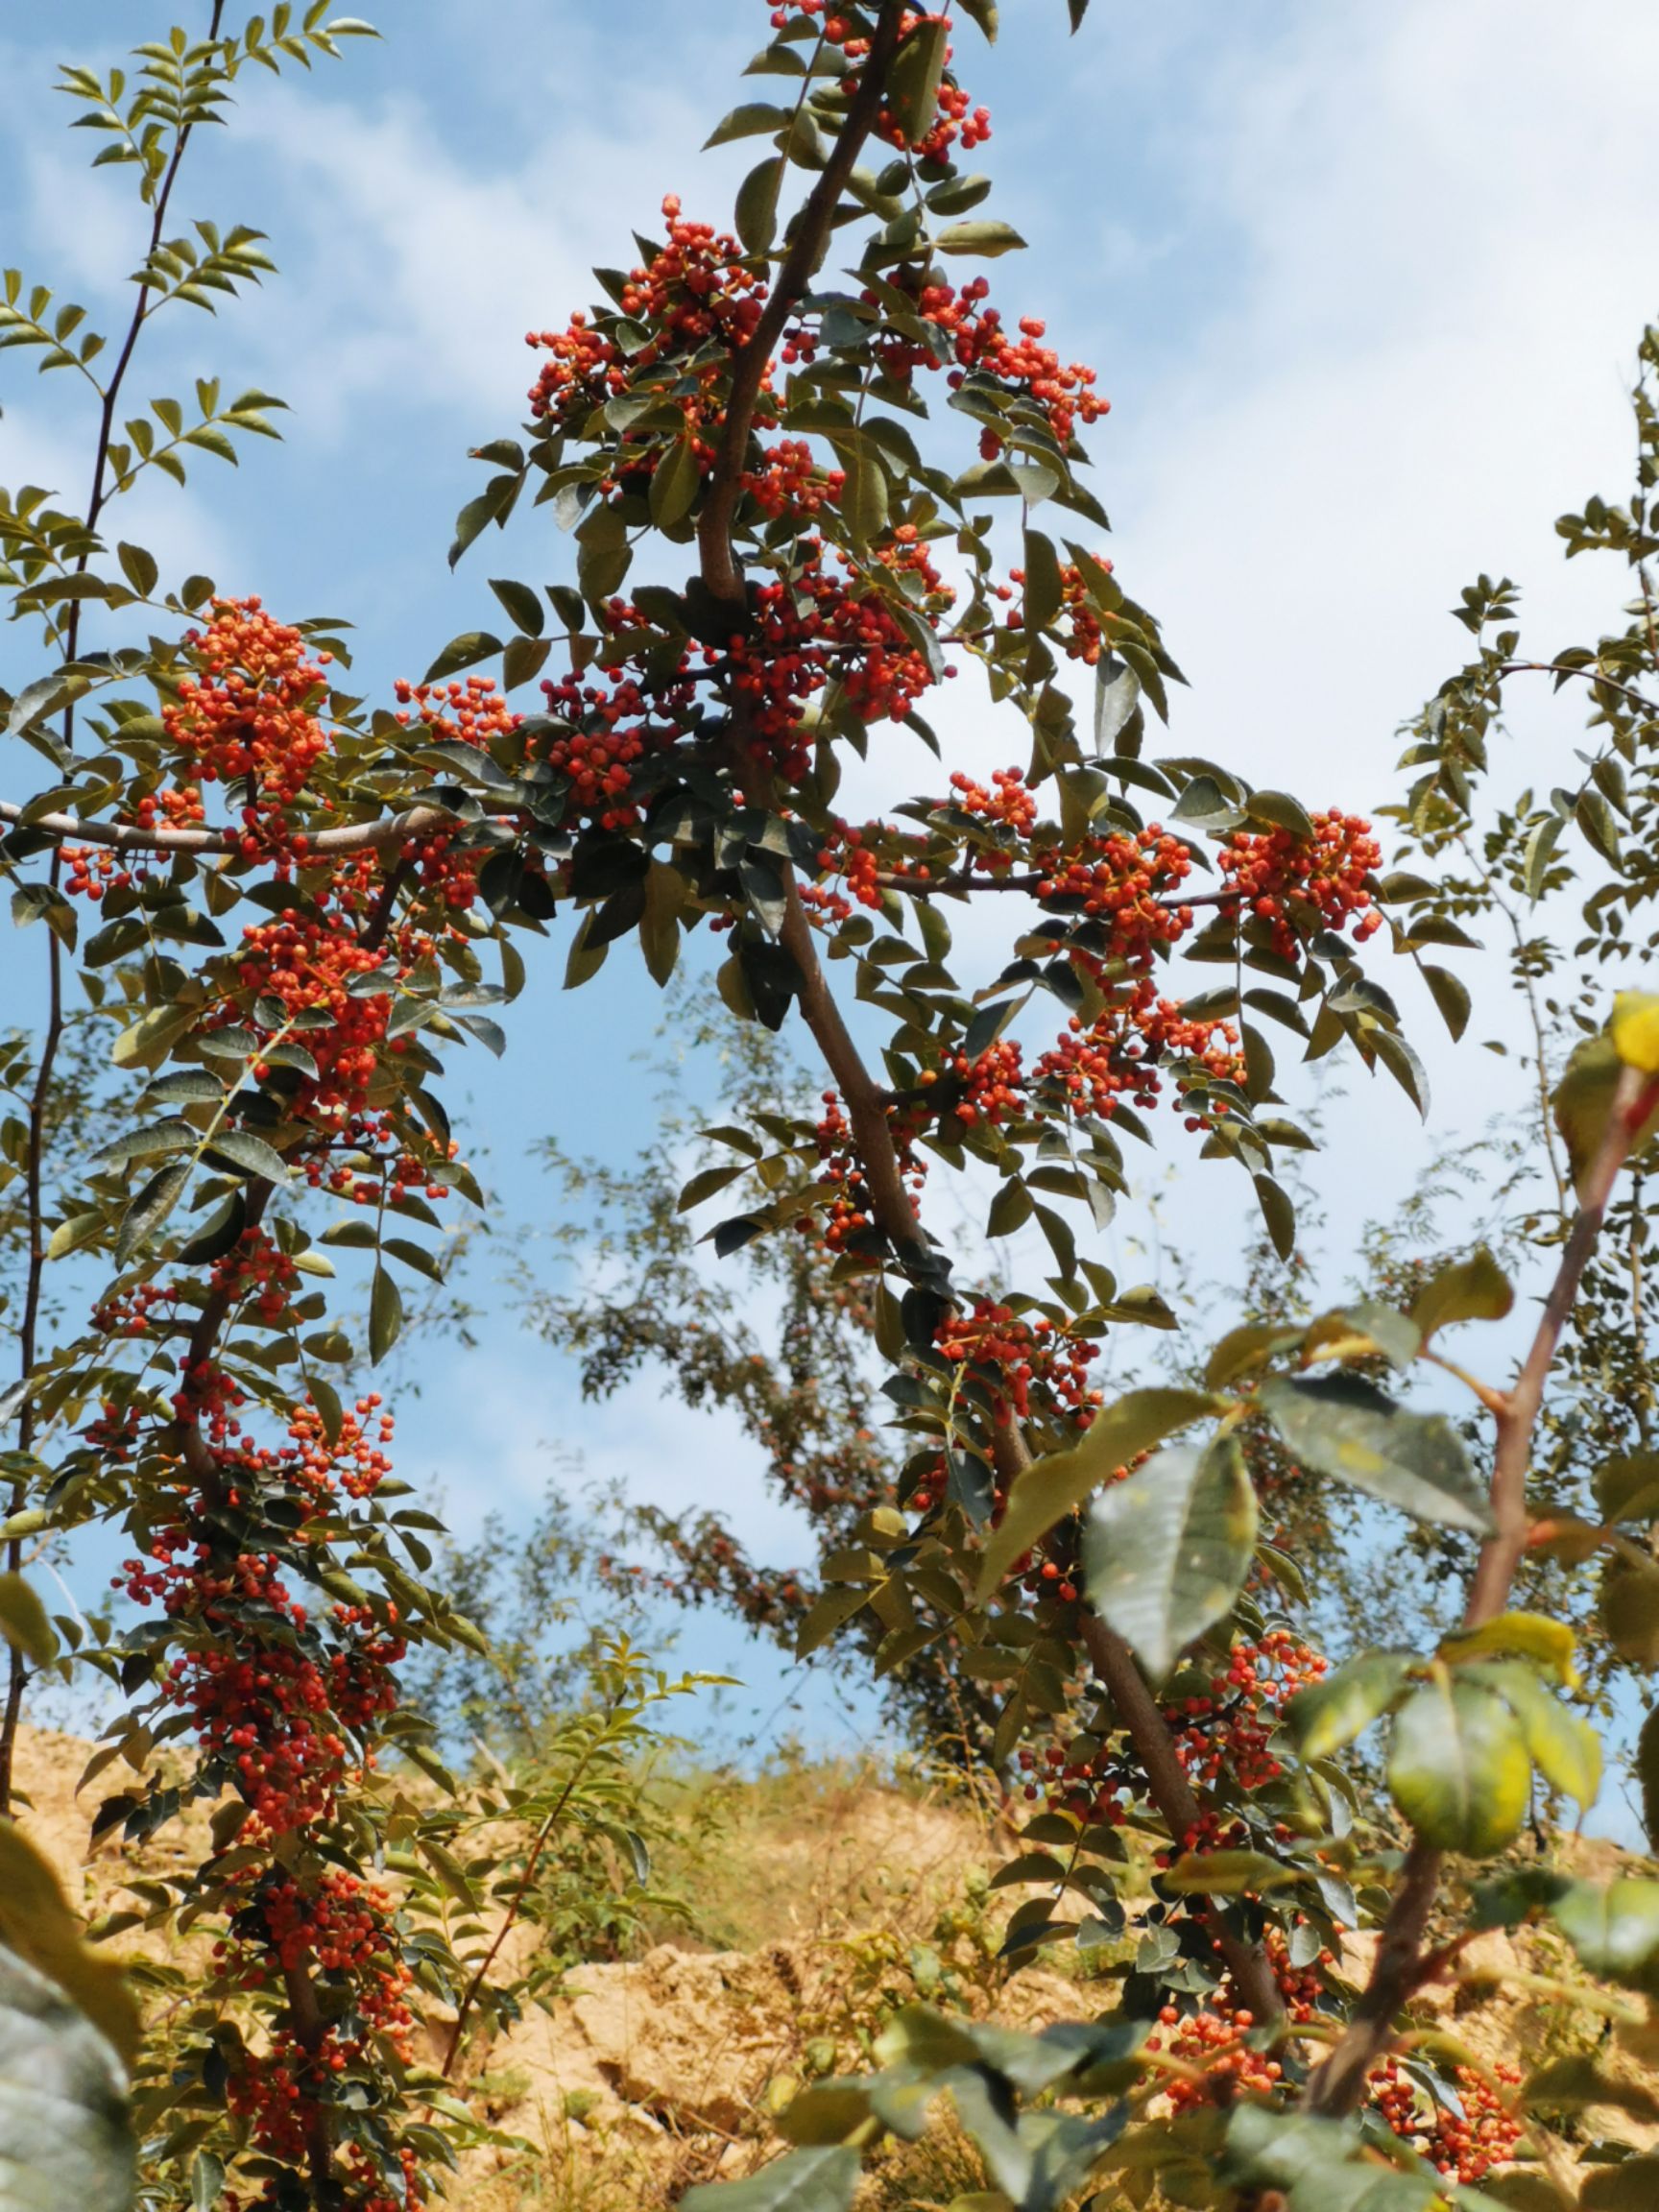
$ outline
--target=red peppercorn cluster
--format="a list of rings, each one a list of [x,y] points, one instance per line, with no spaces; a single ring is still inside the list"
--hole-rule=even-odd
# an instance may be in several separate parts
[[[1032,1081],[1063,1095],[1074,1111],[1109,1118],[1118,1097],[1126,1095],[1138,1106],[1148,1110],[1157,1105],[1163,1088],[1158,1065],[1167,1056],[1178,1056],[1190,1066],[1178,1079],[1183,1090],[1207,1076],[1237,1082],[1243,1076],[1242,1059],[1236,1049],[1237,1032],[1229,1022],[1189,1021],[1176,1002],[1157,998],[1150,977],[1144,975],[1091,1024],[1074,1016],[1054,1046],[1033,1065]],[[1203,1118],[1192,1116],[1186,1121],[1190,1130],[1204,1127]]]
[[[1213,1786],[1224,1772],[1233,1788],[1252,1792],[1282,1777],[1283,1767],[1268,1748],[1283,1707],[1298,1690],[1324,1677],[1329,1662],[1287,1628],[1266,1630],[1258,1644],[1239,1638],[1232,1645],[1225,1667],[1214,1672],[1208,1691],[1186,1697],[1166,1712],[1181,1762],[1195,1786]]]
[[[198,673],[180,678],[175,700],[164,707],[161,719],[169,742],[202,781],[232,783],[251,779],[256,803],[243,813],[247,835],[256,853],[281,838],[273,811],[294,805],[331,739],[313,710],[326,685],[327,653],[308,661],[301,632],[267,615],[257,596],[240,600],[214,600],[206,629],[187,633],[183,644]]]
[[[969,1367],[989,1389],[998,1425],[1029,1417],[1035,1393],[1050,1407],[1087,1426],[1102,1395],[1088,1385],[1089,1369],[1098,1355],[1098,1345],[1072,1337],[1043,1314],[1029,1321],[1016,1315],[1011,1308],[981,1295],[969,1310],[950,1312],[938,1323],[934,1342],[945,1359]]]
[[[763,310],[767,288],[734,238],[684,217],[679,197],[669,194],[662,203],[668,239],[648,261],[628,273],[619,301],[622,314],[648,326],[651,338],[630,355],[577,312],[564,331],[527,332],[526,344],[550,354],[528,395],[532,416],[565,431],[580,431],[593,412],[658,365],[694,354],[710,343],[735,352],[750,341]]]
[[[91,1326],[98,1332],[109,1336],[140,1337],[152,1333],[152,1316],[159,1314],[158,1327],[164,1329],[171,1326],[178,1297],[176,1287],[140,1282],[102,1301],[91,1314]]]
[[[948,79],[938,88],[935,115],[922,136],[908,135],[903,121],[884,106],[875,125],[876,134],[898,149],[911,152],[923,160],[945,161],[957,141],[967,153],[992,136],[990,110],[982,106],[974,109],[969,94]],[[950,29],[950,19],[945,13],[906,12],[901,19],[900,36],[904,40],[927,23]],[[842,89],[850,96],[857,80],[847,79]],[[953,49],[946,48],[945,62],[947,70],[953,57]]]
[[[1219,2003],[1183,2018],[1177,2007],[1166,2005],[1159,2013],[1161,2032],[1148,2036],[1146,2048],[1186,2065],[1204,2069],[1199,2080],[1178,2074],[1169,2080],[1166,2092],[1172,2112],[1178,2113],[1208,2104],[1226,2107],[1242,2096],[1267,2100],[1276,2094],[1283,2079],[1283,2064],[1269,2055],[1251,2048],[1248,2038],[1256,2019],[1251,2009]]]
[[[1037,798],[1026,788],[1023,769],[1013,767],[993,772],[989,789],[959,770],[950,774],[951,805],[971,816],[1012,830],[1022,839],[1035,828],[1038,816]],[[1014,855],[1006,846],[1000,850],[974,854],[974,865],[988,869],[1010,866]]]
[[[875,1230],[873,1201],[853,1139],[852,1128],[835,1091],[821,1094],[825,1112],[815,1131],[822,1166],[817,1181],[830,1195],[828,1205],[797,1216],[797,1227],[804,1235],[814,1236],[832,1253],[844,1252]],[[919,1191],[926,1179],[926,1166],[910,1151],[907,1134],[895,1122],[902,1174],[913,1190]]]
[[[292,1292],[301,1276],[296,1262],[261,1229],[246,1231],[232,1251],[214,1264],[209,1290],[226,1292],[231,1303],[231,1311],[243,1319],[253,1319],[272,1329],[280,1326],[289,1310]]]
[[[1322,926],[1339,932],[1352,921],[1357,941],[1364,942],[1382,926],[1382,917],[1372,902],[1371,880],[1382,864],[1382,852],[1366,819],[1334,812],[1312,814],[1313,837],[1308,840],[1282,827],[1263,833],[1237,831],[1217,855],[1222,873],[1248,911],[1273,924],[1273,949],[1287,958],[1296,955],[1298,934]]]
[[[1046,1745],[1040,1755],[1033,1747],[1021,1748],[1017,1761],[1025,1777],[1022,1792],[1027,1801],[1065,1811],[1081,1822],[1118,1827],[1126,1822],[1129,1811],[1120,1771],[1098,1739],[1087,1736]],[[1042,1572],[1056,1585],[1056,1594],[1069,1602],[1076,1598],[1077,1590],[1054,1562],[1047,1562]]]
[[[631,797],[635,768],[644,757],[672,748],[695,698],[688,660],[681,664],[686,679],[648,695],[633,676],[585,683],[574,673],[541,686],[548,713],[560,727],[551,738],[538,741],[540,756],[568,780],[576,818],[612,831],[637,828],[641,812]],[[637,611],[621,601],[613,602],[608,614],[613,631],[633,627]]]
[[[1464,2066],[1455,2067],[1453,2077],[1462,2115],[1435,2102],[1391,2059],[1372,2073],[1370,2104],[1393,2132],[1449,2178],[1467,2185],[1478,2183],[1495,2167],[1512,2160],[1525,2132],[1524,2122],[1503,2091],[1518,2089],[1524,2078],[1521,2068],[1496,2060],[1487,2075]]]
[[[726,664],[728,687],[744,706],[754,750],[788,781],[800,781],[810,767],[810,742],[802,725],[801,707],[833,681],[851,709],[866,723],[902,718],[935,681],[926,657],[881,596],[825,570],[823,541],[808,536],[798,542],[789,578],[758,587],[750,631],[731,639]],[[916,546],[909,561],[925,577],[934,574],[924,549]],[[845,554],[836,555],[844,568],[851,565]],[[705,660],[719,658],[709,648]]]
[[[523,718],[507,706],[493,679],[472,674],[447,685],[416,685],[398,678],[393,689],[400,704],[395,719],[404,727],[420,721],[433,740],[461,742],[486,750],[492,739],[516,730]]]
[[[1021,1046],[1013,1039],[998,1040],[972,1060],[963,1051],[946,1055],[939,1069],[923,1070],[919,1084],[927,1091],[944,1084],[948,1102],[941,1107],[941,1118],[948,1123],[952,1119],[967,1127],[995,1124],[1025,1111]]]
[[[742,474],[741,486],[770,519],[788,514],[808,519],[818,515],[825,505],[838,505],[845,491],[845,471],[821,466],[805,440],[785,438],[763,449],[762,465]]]

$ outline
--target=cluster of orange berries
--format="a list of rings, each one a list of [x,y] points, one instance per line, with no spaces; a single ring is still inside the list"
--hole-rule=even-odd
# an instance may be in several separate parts
[[[815,1236],[830,1253],[842,1253],[873,1230],[875,1223],[872,1201],[848,1118],[836,1092],[830,1090],[820,1096],[826,1112],[814,1129],[822,1165],[817,1181],[830,1194],[827,1206],[796,1217],[802,1234]],[[901,1172],[913,1190],[919,1190],[926,1179],[926,1166],[914,1156],[902,1132],[898,1131]]]
[[[68,895],[85,897],[93,905],[101,902],[109,889],[129,887],[149,872],[142,869],[135,871],[122,860],[115,851],[106,848],[89,848],[65,845],[60,849],[66,871],[63,886]]]
[[[973,1059],[963,1052],[946,1055],[938,1070],[925,1070],[919,1079],[923,1088],[931,1089],[943,1080],[960,1086],[960,1094],[946,1110],[946,1118],[955,1119],[968,1128],[981,1123],[993,1125],[1025,1110],[1021,1046],[1011,1039],[997,1041]]]
[[[874,593],[855,593],[823,567],[823,542],[808,537],[798,549],[798,565],[787,579],[761,586],[755,595],[755,615],[749,634],[731,639],[728,679],[732,691],[744,703],[755,744],[788,781],[800,781],[810,766],[810,748],[800,718],[802,706],[834,680],[852,709],[867,722],[902,718],[935,681],[926,657],[884,601]]]
[[[1200,2080],[1178,2075],[1169,2081],[1166,2091],[1173,2114],[1207,2104],[1226,2106],[1241,2096],[1270,2099],[1283,2085],[1283,2067],[1267,2054],[1252,2050],[1247,2040],[1256,2024],[1254,2013],[1224,1992],[1203,2008],[1183,2017],[1180,2008],[1168,2003],[1158,2013],[1161,2032],[1148,2038],[1147,2048],[1203,2072]],[[1282,1929],[1268,1928],[1262,1942],[1282,1995],[1286,2020],[1303,2027],[1312,2020],[1324,1994],[1323,1969],[1334,1964],[1334,1953],[1322,1949],[1309,1965],[1298,1970],[1288,1963],[1288,1942]]]
[[[397,679],[393,687],[400,705],[395,718],[404,728],[419,720],[436,740],[461,742],[486,750],[493,738],[513,733],[523,719],[501,696],[493,679],[470,673],[465,680],[432,685]]]
[[[1125,1094],[1138,1106],[1150,1110],[1162,1094],[1158,1063],[1168,1053],[1196,1064],[1196,1074],[1183,1077],[1183,1086],[1205,1075],[1237,1082],[1243,1072],[1234,1026],[1222,1022],[1195,1022],[1186,1018],[1177,1002],[1157,998],[1150,976],[1143,975],[1129,989],[1121,993],[1092,1024],[1073,1015],[1058,1042],[1033,1065],[1032,1083],[1051,1087],[1075,1110],[1109,1118],[1118,1099]],[[1186,1125],[1193,1130],[1204,1126],[1201,1117],[1190,1116]]]
[[[1155,824],[1141,831],[1086,837],[1073,855],[1036,851],[1031,857],[1042,878],[1036,893],[1042,903],[1079,906],[1085,914],[1111,924],[1110,958],[1145,970],[1155,948],[1175,943],[1191,927],[1192,908],[1178,902],[1180,888],[1191,874],[1191,853],[1182,840]]]
[[[845,492],[845,471],[822,468],[805,440],[783,439],[763,450],[761,466],[743,474],[742,489],[753,497],[765,515],[774,519],[786,513],[805,517],[815,517],[826,505],[838,505]]]
[[[1494,2060],[1489,2076],[1459,2065],[1453,2076],[1462,2114],[1432,2101],[1402,2072],[1395,2060],[1387,2060],[1371,2077],[1371,2104],[1397,2137],[1409,2144],[1444,2176],[1465,2185],[1479,2183],[1492,2169],[1512,2159],[1526,2129],[1503,2092],[1519,2088],[1524,2077],[1519,2067]]]
[[[327,653],[308,661],[301,632],[266,614],[257,596],[240,600],[214,599],[207,627],[186,634],[184,644],[199,673],[182,677],[161,718],[168,740],[202,781],[231,783],[250,779],[259,805],[245,811],[244,850],[254,854],[285,839],[272,812],[294,805],[331,740],[313,709],[326,683]]]
[[[177,1289],[152,1283],[140,1283],[103,1300],[93,1311],[90,1326],[101,1334],[112,1336],[138,1337],[150,1333],[153,1316],[159,1309],[163,1322],[171,1322],[178,1296]]]
[[[248,1553],[218,1561],[185,1526],[177,1525],[156,1534],[148,1564],[131,1559],[114,1581],[136,1603],[159,1603],[170,1618],[203,1640],[172,1661],[163,1679],[163,1697],[188,1714],[203,1749],[231,1773],[257,1827],[273,1838],[331,1815],[353,1761],[348,1738],[396,1703],[389,1671],[405,1654],[401,1639],[350,1617],[353,1608],[333,1608],[333,1626],[343,1641],[326,1650],[305,1648],[298,1639],[306,1626],[306,1609],[291,1599],[275,1553]],[[247,1649],[243,1624],[251,1613],[281,1620],[296,1642],[271,1641]]]
[[[1023,769],[1013,767],[993,772],[991,788],[982,785],[963,772],[952,772],[950,781],[952,794],[951,805],[973,817],[1013,830],[1021,837],[1026,836],[1036,825],[1038,810],[1035,795],[1026,787]],[[974,865],[988,868],[1011,865],[1011,855],[1004,851],[974,854]]]
[[[115,848],[64,845],[60,850],[66,872],[63,888],[71,895],[84,897],[92,904],[100,903],[109,890],[124,890],[150,880],[151,870],[146,861],[128,862]],[[130,827],[143,832],[201,826],[205,818],[200,786],[193,783],[142,796],[132,805]]]
[[[381,953],[367,947],[342,919],[320,901],[313,910],[289,906],[271,919],[246,926],[235,974],[242,992],[254,999],[273,998],[282,1009],[267,1034],[273,1035],[304,1016],[303,1045],[319,1070],[304,1104],[323,1116],[344,1117],[361,1109],[377,1068],[393,1004],[389,994],[355,995],[351,981],[381,967]],[[246,1026],[245,1009],[238,999],[228,998],[205,1025],[209,1029]]]
[[[1011,1308],[981,1295],[969,1310],[950,1312],[938,1323],[934,1344],[947,1360],[972,1367],[991,1391],[995,1417],[999,1427],[1029,1415],[1034,1386],[1054,1406],[1087,1427],[1102,1395],[1088,1385],[1089,1369],[1098,1355],[1098,1345],[1072,1337],[1043,1314],[1029,1322],[1016,1315]]]
[[[245,1316],[255,1318],[269,1327],[276,1327],[288,1310],[301,1272],[295,1262],[263,1230],[246,1230],[233,1250],[214,1264],[210,1288],[228,1293],[234,1307],[246,1309]]]
[[[1040,1755],[1030,1747],[1021,1749],[1017,1763],[1026,1778],[1022,1788],[1024,1799],[1066,1811],[1081,1822],[1120,1827],[1129,1816],[1118,1767],[1095,1739],[1084,1737],[1064,1744],[1051,1742]],[[1052,1561],[1043,1571],[1064,1601],[1076,1599],[1078,1589]]]
[[[1223,875],[1250,912],[1273,924],[1274,949],[1286,958],[1295,955],[1298,941],[1286,905],[1310,907],[1325,926],[1340,932],[1352,920],[1356,940],[1363,942],[1382,926],[1382,918],[1372,902],[1371,878],[1382,863],[1381,848],[1365,818],[1330,811],[1310,816],[1315,835],[1310,841],[1280,827],[1264,833],[1236,832],[1221,849],[1217,858]]]
[[[437,1202],[448,1196],[448,1185],[438,1177],[432,1161],[409,1150],[398,1138],[391,1115],[356,1117],[340,1131],[338,1140],[348,1156],[330,1166],[325,1155],[312,1152],[301,1164],[309,1186],[359,1206],[396,1205],[402,1197],[419,1194]],[[458,1158],[459,1145],[451,1140],[434,1145],[434,1151],[450,1160]]]
[[[936,114],[926,133],[913,139],[906,132],[902,121],[884,106],[874,128],[876,134],[894,147],[911,152],[924,160],[943,162],[959,140],[964,152],[970,152],[992,136],[990,110],[983,106],[974,108],[971,95],[948,81],[940,85],[936,99]],[[908,12],[901,18],[900,36],[905,38],[929,22],[949,30],[950,18],[940,12],[926,13]],[[842,85],[849,98],[856,80],[849,79]],[[953,51],[947,47],[944,60],[947,69],[953,58]]]
[[[636,766],[649,755],[672,747],[695,696],[689,678],[649,697],[633,676],[586,684],[573,673],[541,685],[548,712],[561,725],[557,734],[541,745],[541,757],[567,779],[580,815],[609,831],[637,827],[640,808],[630,797]],[[613,631],[632,627],[636,610],[623,601],[613,601],[607,615]]]
[[[1284,2080],[1282,2062],[1251,2047],[1248,2040],[1256,2019],[1248,2008],[1235,2008],[1222,2002],[1183,2018],[1175,2006],[1165,2006],[1158,2016],[1164,2032],[1147,2037],[1148,2051],[1166,2052],[1168,2058],[1204,2071],[1200,2080],[1175,2075],[1166,2090],[1171,2110],[1175,2114],[1206,2104],[1227,2106],[1239,2097],[1270,2098]]]
[[[371,1391],[341,1415],[337,1435],[330,1441],[322,1413],[309,1399],[295,1409],[287,1431],[297,1449],[281,1455],[286,1478],[320,1501],[334,1494],[336,1487],[357,1502],[373,1496],[393,1469],[383,1447],[392,1441],[395,1431],[393,1415],[382,1411],[381,1393]]]
[[[737,239],[684,217],[680,198],[670,193],[661,203],[668,228],[667,241],[646,264],[636,266],[626,277],[619,301],[622,314],[647,324],[653,334],[630,358],[577,312],[564,331],[527,332],[526,344],[550,354],[529,395],[532,416],[564,430],[580,430],[595,408],[626,389],[631,377],[676,354],[693,353],[711,341],[734,351],[747,344],[759,321],[767,292],[766,282],[749,266]]]
[[[845,49],[850,58],[856,58],[868,49],[868,38],[854,37],[852,20],[840,14],[833,0],[792,0],[792,5],[774,8],[769,18],[774,29],[784,30],[792,15],[809,18],[821,14],[825,17],[821,31],[827,43]]]
[[[1328,1661],[1286,1627],[1266,1630],[1257,1644],[1241,1637],[1233,1643],[1225,1664],[1214,1672],[1207,1692],[1185,1697],[1166,1713],[1179,1758],[1194,1784],[1212,1786],[1224,1772],[1234,1788],[1252,1792],[1281,1778],[1284,1768],[1269,1747],[1284,1707],[1297,1691],[1321,1679],[1328,1670]]]

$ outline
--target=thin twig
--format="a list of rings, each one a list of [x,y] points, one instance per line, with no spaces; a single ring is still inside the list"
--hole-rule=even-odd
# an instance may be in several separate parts
[[[1527,1541],[1527,1477],[1544,1390],[1619,1176],[1639,1129],[1659,1103],[1659,1081],[1626,1068],[1621,1077],[1608,1125],[1584,1184],[1580,1204],[1526,1360],[1495,1421],[1496,1440],[1490,1491],[1494,1528],[1481,1547],[1462,1619],[1465,1628],[1479,1627],[1503,1612]],[[1424,1952],[1424,1936],[1440,1889],[1443,1853],[1420,1839],[1408,1852],[1367,1986],[1341,2041],[1310,2080],[1305,2103],[1316,2112],[1334,2116],[1356,2108],[1372,2067],[1393,2044],[1396,2015],[1435,1970]]]

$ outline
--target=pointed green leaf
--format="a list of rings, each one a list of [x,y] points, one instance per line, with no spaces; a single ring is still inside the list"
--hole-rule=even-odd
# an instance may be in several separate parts
[[[1099,1485],[1111,1479],[1118,1469],[1177,1430],[1217,1409],[1214,1401],[1206,1394],[1169,1387],[1149,1387],[1133,1391],[1099,1411],[1078,1445],[1036,1460],[1014,1480],[1002,1521],[987,1544],[977,1590],[978,1602],[984,1603],[999,1585],[1009,1568],[1066,1515],[1080,1506]]]
[[[844,2146],[800,2149],[771,2163],[741,2181],[692,2187],[681,2200],[682,2212],[848,2212],[859,2180],[862,2160],[857,2150]]]
[[[1440,1328],[1470,1319],[1497,1320],[1504,1318],[1514,1307],[1514,1289],[1489,1251],[1482,1245],[1467,1259],[1439,1270],[1416,1296],[1409,1312],[1425,1340]]]
[[[1084,1535],[1083,1557],[1088,1597],[1094,1607],[1133,1648],[1155,1681],[1166,1677],[1181,1650],[1231,1611],[1252,1562],[1258,1525],[1257,1499],[1238,1441],[1227,1435],[1202,1450],[1193,1446],[1169,1447],[1096,1499]]]
[[[1311,1379],[1271,1379],[1262,1384],[1257,1398],[1294,1456],[1309,1466],[1396,1505],[1420,1519],[1485,1533],[1492,1526],[1490,1503],[1471,1465],[1459,1435],[1444,1416],[1411,1414],[1357,1376],[1340,1374]]]
[[[501,640],[490,633],[476,631],[463,634],[450,640],[428,668],[421,682],[427,684],[435,683],[502,652]]]
[[[46,1667],[58,1656],[60,1639],[36,1592],[22,1575],[12,1572],[0,1573],[0,1635],[36,1667]]]
[[[248,1176],[280,1185],[287,1180],[287,1167],[280,1154],[262,1139],[246,1130],[220,1131],[204,1156],[211,1165],[231,1166]]]
[[[376,1265],[372,1286],[370,1316],[370,1348],[372,1364],[378,1364],[397,1341],[403,1325],[403,1312],[401,1296],[394,1278],[384,1265]]]
[[[1572,1711],[1551,1693],[1526,1662],[1517,1660],[1495,1664],[1484,1663],[1465,1671],[1503,1698],[1520,1724],[1531,1760],[1550,1786],[1586,1811],[1596,1801],[1602,1780],[1602,1746],[1594,1727],[1584,1716]]]

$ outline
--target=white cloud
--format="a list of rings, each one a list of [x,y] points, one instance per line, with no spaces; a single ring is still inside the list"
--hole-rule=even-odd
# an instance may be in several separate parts
[[[283,91],[251,110],[242,127],[249,143],[280,155],[285,177],[283,344],[290,359],[295,326],[313,334],[296,399],[338,435],[360,421],[366,403],[397,413],[413,399],[506,425],[518,420],[534,368],[523,343],[526,328],[563,321],[593,293],[590,264],[629,256],[628,225],[645,225],[698,144],[703,121],[675,89],[641,89],[620,129],[572,112],[553,113],[517,161],[488,170],[461,159],[445,142],[441,118],[424,104],[400,94],[367,111]]]

